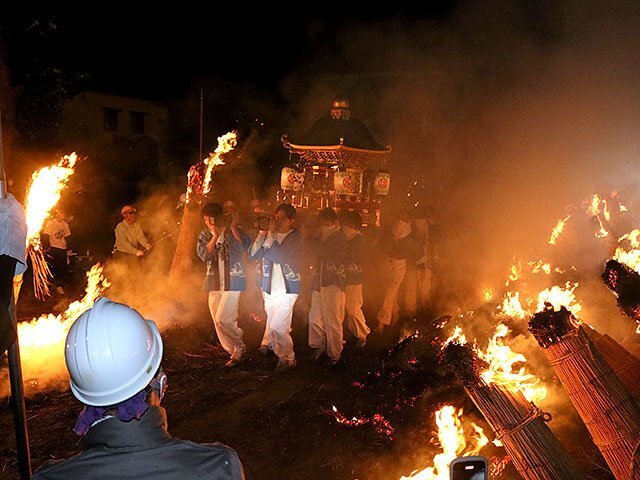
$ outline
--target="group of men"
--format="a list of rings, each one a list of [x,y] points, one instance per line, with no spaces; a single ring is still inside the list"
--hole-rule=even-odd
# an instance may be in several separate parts
[[[272,216],[261,215],[256,222],[254,239],[250,238],[238,224],[238,216],[215,202],[203,206],[202,215],[205,228],[200,232],[197,244],[197,254],[206,266],[204,290],[208,292],[208,304],[220,344],[230,356],[226,366],[231,367],[240,363],[247,352],[242,330],[238,324],[238,308],[241,294],[253,277],[251,269],[257,268],[266,319],[265,329],[259,351],[266,355],[272,351],[278,358],[277,371],[285,371],[297,366],[291,333],[294,305],[305,287],[310,285],[311,297],[308,315],[308,344],[317,360],[325,358],[330,367],[339,363],[344,345],[343,326],[345,322],[358,347],[364,347],[371,331],[363,312],[363,253],[370,244],[361,231],[363,220],[357,211],[341,211],[339,216],[331,207],[318,212],[314,228],[303,233],[297,226],[297,211],[291,204],[280,204]],[[377,241],[386,256],[384,262],[385,284],[384,299],[377,315],[377,332],[397,322],[400,315],[399,298],[400,286],[404,283],[406,312],[411,315],[420,307],[428,307],[430,286],[427,216],[411,222],[407,212],[401,211],[395,220],[390,237]]]

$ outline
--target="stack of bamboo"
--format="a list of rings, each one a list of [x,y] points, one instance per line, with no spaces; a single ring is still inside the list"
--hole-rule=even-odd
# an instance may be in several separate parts
[[[545,352],[563,385],[568,395],[617,480],[640,479],[640,459],[636,455],[640,442],[640,409],[586,333],[584,326],[579,325],[570,312],[563,307],[557,313],[549,306],[545,310],[536,314],[529,323],[529,328]]]
[[[498,439],[502,442],[516,469],[525,480],[561,480],[582,479],[575,467],[558,441],[545,422],[549,419],[549,415],[543,413],[532,403],[526,400],[521,391],[511,391],[502,386],[486,384],[479,376],[482,365],[470,346],[452,342],[444,347],[441,357],[442,362],[451,367],[462,381],[467,393],[494,431]]]
[[[613,338],[606,334],[601,334],[589,326],[585,326],[584,331],[600,352],[615,374],[620,380],[623,385],[636,401],[640,403],[640,360],[634,355],[627,350]]]

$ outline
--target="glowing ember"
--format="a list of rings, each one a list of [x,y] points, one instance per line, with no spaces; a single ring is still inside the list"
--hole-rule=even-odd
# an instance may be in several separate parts
[[[556,245],[558,238],[564,230],[566,224],[571,217],[569,214],[565,219],[559,220],[557,224],[554,228],[548,241],[548,244],[552,245]]]
[[[62,191],[67,184],[73,172],[78,156],[74,153],[65,156],[55,165],[48,167],[44,167],[33,173],[27,195],[25,210],[27,229],[27,251],[31,260],[33,272],[34,291],[37,297],[42,299],[49,294],[49,279],[51,275],[41,247],[40,231],[45,220],[58,202]]]
[[[454,407],[450,405],[446,405],[436,412],[436,422],[438,429],[438,439],[443,453],[435,454],[433,461],[433,466],[428,467],[420,471],[413,471],[409,477],[402,476],[400,480],[449,480],[449,466],[454,459],[460,456],[466,456],[475,455],[489,442],[481,428],[474,424],[472,426],[476,433],[472,437],[476,444],[467,450],[467,443],[460,418],[462,414],[462,410],[456,411]]]
[[[509,346],[505,345],[504,340],[509,332],[507,325],[499,324],[494,335],[490,340],[485,352],[477,350],[478,356],[489,364],[487,369],[481,373],[482,379],[488,384],[492,383],[504,386],[511,390],[520,390],[527,400],[537,403],[547,397],[547,389],[537,377],[525,372],[525,367],[521,366],[516,372],[513,364],[523,364],[527,361],[524,355],[513,352]]]
[[[519,297],[521,292],[507,292],[504,299],[502,303],[498,308],[501,315],[512,318],[523,319],[529,314],[522,306]]]
[[[224,162],[221,157],[235,148],[237,144],[237,131],[232,131],[218,138],[218,145],[215,149],[204,162],[207,166],[204,178],[203,189],[203,193],[206,194],[211,191],[211,183],[213,170],[216,165],[224,165]]]
[[[54,377],[58,378],[67,374],[64,362],[64,342],[68,331],[75,319],[92,306],[95,301],[110,284],[103,274],[103,267],[99,264],[95,264],[87,274],[88,283],[86,289],[86,293],[82,300],[73,302],[65,312],[56,316],[52,314],[44,315],[29,322],[18,323],[18,333],[21,350],[21,358],[24,375],[27,380],[37,378],[42,382]]]
[[[628,212],[628,211],[627,207],[621,204],[619,206],[619,211],[622,212]]]
[[[349,427],[360,427],[364,425],[371,424],[374,428],[374,429],[378,434],[386,436],[389,440],[393,440],[393,434],[395,433],[395,429],[387,419],[382,415],[378,413],[374,414],[369,418],[365,417],[353,417],[350,419],[340,412],[334,404],[330,413],[331,413],[337,423]]]
[[[566,282],[564,288],[557,285],[546,289],[540,292],[538,296],[537,311],[539,312],[544,310],[547,303],[553,306],[554,311],[559,311],[562,306],[566,307],[576,318],[582,307],[576,300],[574,291],[580,285],[577,283]]]

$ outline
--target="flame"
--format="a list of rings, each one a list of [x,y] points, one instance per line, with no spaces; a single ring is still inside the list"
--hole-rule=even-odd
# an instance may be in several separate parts
[[[609,233],[604,226],[602,221],[602,217],[604,217],[605,221],[609,222],[611,217],[608,207],[607,201],[603,199],[598,195],[594,193],[587,208],[587,212],[598,220],[600,229],[595,234],[596,238],[603,238],[608,237]]]
[[[533,261],[528,263],[533,267],[532,269],[532,273],[536,274],[542,272],[548,275],[550,275],[551,271],[552,268],[550,263],[546,263],[542,260],[537,260],[539,261]]]
[[[467,344],[467,340],[465,335],[464,335],[460,326],[456,326],[451,336],[447,339],[445,341],[442,346],[443,349],[451,343],[457,343],[461,345]]]
[[[77,158],[76,152],[66,155],[54,166],[44,167],[33,173],[27,196],[25,209],[27,228],[27,244],[37,249],[40,247],[40,231],[46,219],[59,200],[63,189],[69,181],[70,176],[74,173],[74,169]]]
[[[206,194],[210,192],[212,187],[211,183],[214,167],[218,165],[224,165],[224,162],[221,157],[235,148],[237,144],[237,131],[232,131],[218,138],[218,145],[214,152],[210,153],[208,158],[203,161],[207,167],[204,179],[203,188],[203,193]]]
[[[513,352],[509,346],[504,344],[504,340],[510,330],[505,324],[498,324],[494,335],[490,340],[487,348],[484,352],[477,350],[478,356],[489,364],[486,370],[481,373],[481,378],[488,384],[495,384],[507,387],[508,389],[521,391],[527,400],[535,403],[547,397],[547,389],[536,376],[525,372],[524,365],[515,372],[514,363],[526,363],[526,357],[522,354]]]
[[[493,300],[494,296],[494,293],[492,288],[488,287],[489,288],[484,288],[482,291],[482,295],[485,302],[489,302]]]
[[[503,316],[520,319],[524,319],[528,315],[527,311],[523,309],[519,298],[520,292],[507,292],[504,299],[502,303],[498,308]]]
[[[40,380],[62,375],[66,370],[64,364],[64,344],[68,331],[75,320],[83,313],[92,306],[95,301],[110,284],[103,274],[103,266],[98,263],[87,272],[87,284],[85,296],[81,300],[71,303],[65,312],[59,315],[47,314],[28,322],[22,322],[18,324],[18,331],[21,353],[21,358],[25,379],[45,377]]]
[[[626,250],[621,246],[617,246],[613,259],[625,265],[639,273],[640,273],[640,230],[636,229],[619,238],[619,242],[628,241],[630,245],[630,249]]]
[[[564,230],[566,224],[571,217],[571,215],[567,215],[567,217],[561,220],[559,220],[556,226],[552,231],[548,244],[552,245],[556,245],[557,240]]]
[[[471,424],[476,433],[472,437],[474,441],[475,445],[467,449],[467,443],[461,421],[462,409],[456,411],[454,407],[450,405],[445,405],[436,412],[436,422],[438,430],[438,439],[443,452],[434,455],[433,462],[433,466],[428,467],[420,471],[413,471],[409,477],[402,476],[400,480],[449,480],[449,468],[452,461],[459,456],[476,455],[489,441],[479,426]]]
[[[576,300],[574,292],[579,285],[578,283],[573,283],[567,281],[564,287],[555,285],[540,292],[538,296],[537,310],[538,312],[544,310],[546,302],[552,305],[555,311],[559,311],[562,305],[572,312],[576,318],[582,307]]]
[[[515,282],[520,279],[520,278],[522,274],[522,268],[519,262],[515,262],[515,258],[513,263],[510,269],[509,277],[509,281],[506,281],[508,286],[510,280],[512,282]]]
[[[620,204],[619,207],[619,212],[623,213],[624,212],[628,212],[628,211],[627,207],[622,204]]]

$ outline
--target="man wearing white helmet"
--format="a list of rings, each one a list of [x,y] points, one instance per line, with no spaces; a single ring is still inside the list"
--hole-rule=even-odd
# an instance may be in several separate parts
[[[86,450],[68,460],[46,463],[32,476],[34,480],[73,479],[111,479],[162,480],[208,478],[214,480],[244,480],[243,469],[236,452],[223,444],[198,444],[173,438],[167,431],[166,410],[160,406],[167,384],[167,378],[161,367],[163,348],[161,336],[154,322],[143,318],[138,312],[125,305],[101,298],[74,322],[67,336],[65,354],[72,392],[85,406],[78,418],[74,430],[78,435],[85,436]]]

